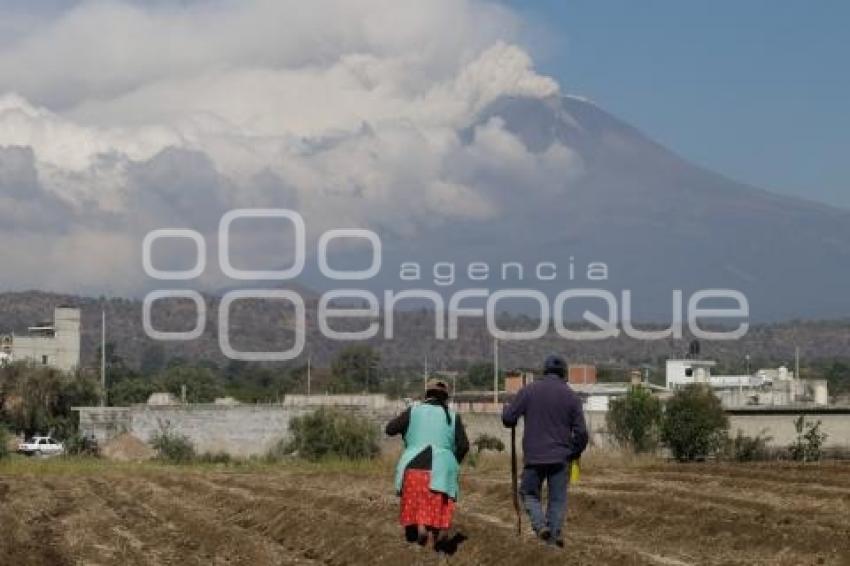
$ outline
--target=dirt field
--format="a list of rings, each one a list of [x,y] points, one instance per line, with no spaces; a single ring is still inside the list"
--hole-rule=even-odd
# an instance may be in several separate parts
[[[390,462],[344,469],[341,465],[213,468],[50,461],[16,461],[0,465],[0,563],[7,565],[123,564],[251,564],[437,564],[435,553],[404,542],[396,521],[396,500],[391,491]],[[689,465],[588,461],[581,482],[571,489],[566,551],[555,550],[516,536],[505,460],[484,461],[477,469],[465,471],[456,527],[463,540],[447,562],[461,564],[663,564],[850,564],[850,464]]]

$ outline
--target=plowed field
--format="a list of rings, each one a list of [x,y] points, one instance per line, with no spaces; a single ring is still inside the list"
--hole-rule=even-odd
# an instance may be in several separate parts
[[[141,565],[278,564],[433,564],[441,560],[433,551],[405,542],[396,521],[397,503],[392,491],[389,461],[347,469],[341,465],[303,465],[214,467],[18,461],[0,466],[0,563],[7,565],[137,564]],[[456,522],[458,547],[445,561],[458,564],[660,564],[850,564],[850,465],[833,463],[816,465],[768,464],[755,465],[589,462],[580,483],[571,487],[566,550],[549,549],[529,537],[517,538],[506,462],[493,459],[465,471]]]

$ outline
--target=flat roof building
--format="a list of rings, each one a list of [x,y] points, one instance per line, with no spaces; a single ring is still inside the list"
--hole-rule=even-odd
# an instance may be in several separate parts
[[[27,361],[32,364],[53,367],[60,370],[70,372],[76,370],[80,365],[81,310],[77,308],[61,306],[54,309],[54,322],[43,323],[28,328],[27,334],[21,336],[13,334],[3,337],[0,349],[3,355],[1,360],[4,364],[13,361]]]
[[[571,384],[593,384],[597,382],[597,369],[595,365],[589,364],[570,364],[568,370],[568,382]]]
[[[725,407],[756,406],[760,405],[777,406],[828,406],[828,383],[824,380],[800,379],[783,365],[777,368],[761,369],[751,375],[712,375],[712,368],[716,367],[716,362],[709,360],[685,359],[671,359],[666,361],[666,385],[668,390],[674,390],[690,384],[703,384],[711,388],[720,399]]]

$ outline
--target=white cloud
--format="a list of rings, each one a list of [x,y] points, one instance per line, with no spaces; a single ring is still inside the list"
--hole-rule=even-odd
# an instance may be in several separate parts
[[[547,98],[560,92],[556,82],[535,72],[529,55],[513,43],[518,19],[501,6],[474,1],[322,0],[314,2],[223,0],[182,5],[85,2],[0,48],[0,146],[30,147],[43,198],[59,199],[69,209],[69,232],[59,240],[39,237],[29,242],[45,257],[87,267],[67,270],[74,286],[130,292],[146,285],[114,273],[135,273],[138,256],[131,244],[149,230],[171,222],[211,232],[221,211],[238,206],[297,206],[315,234],[330,227],[367,226],[396,237],[413,238],[450,220],[492,220],[525,199],[527,190],[549,191],[580,170],[580,159],[568,148],[556,143],[543,152],[532,152],[496,119],[476,126],[479,111],[504,96]],[[100,260],[109,268],[95,268],[85,249],[101,238],[122,252]],[[22,280],[38,280],[44,268],[15,256]],[[464,142],[463,132],[470,127],[474,136]]]
[[[8,47],[0,63],[0,89],[18,91],[40,103],[55,102],[70,106],[84,99],[113,97],[153,83],[229,69],[291,69],[327,66],[350,54],[368,54],[383,59],[401,56],[421,63],[405,77],[404,84],[414,88],[454,73],[459,65],[499,39],[514,37],[517,21],[511,13],[497,5],[465,0],[357,0],[313,0],[307,5],[300,0],[215,0],[207,2],[167,3],[151,6],[112,1],[84,2],[57,19],[33,28],[33,32]]]
[[[183,141],[171,129],[163,126],[134,128],[130,130],[121,128],[94,128],[85,126],[56,114],[44,108],[34,106],[17,94],[9,93],[0,96],[0,139],[3,145],[32,147],[40,162],[73,171],[87,169],[98,155],[115,152],[136,160],[147,159],[163,148],[172,145],[179,145]]]

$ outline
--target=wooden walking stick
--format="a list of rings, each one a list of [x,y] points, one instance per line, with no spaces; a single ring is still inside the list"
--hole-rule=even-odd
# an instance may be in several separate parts
[[[511,428],[511,467],[512,493],[513,503],[517,519],[517,535],[521,536],[522,532],[521,521],[521,512],[518,489],[517,459],[516,442],[516,428],[515,426]]]

